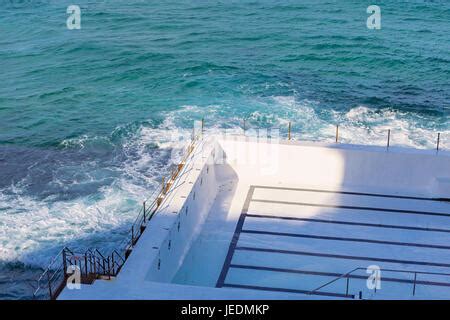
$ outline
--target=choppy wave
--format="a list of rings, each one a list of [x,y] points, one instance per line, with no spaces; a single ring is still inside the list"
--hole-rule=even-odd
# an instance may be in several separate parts
[[[153,128],[142,126],[121,145],[116,147],[121,149],[120,163],[116,163],[117,168],[111,168],[116,172],[111,183],[107,183],[99,188],[97,193],[65,201],[54,200],[54,195],[39,200],[27,193],[27,184],[25,179],[1,190],[0,195],[0,261],[19,261],[28,265],[44,267],[52,255],[58,252],[63,245],[71,244],[84,247],[95,246],[111,249],[127,235],[129,222],[134,219],[140,205],[156,186],[162,173],[167,170],[171,160],[184,145],[181,137],[189,136],[188,130],[178,130],[166,122],[161,128]],[[82,151],[89,145],[107,142],[113,144],[108,137],[91,137],[83,136],[62,141],[60,145],[64,148],[74,148]],[[67,185],[55,178],[49,183],[56,184],[62,191]],[[82,180],[81,188],[90,181]],[[72,184],[81,183],[75,179]],[[87,168],[79,168],[75,170],[82,170]]]

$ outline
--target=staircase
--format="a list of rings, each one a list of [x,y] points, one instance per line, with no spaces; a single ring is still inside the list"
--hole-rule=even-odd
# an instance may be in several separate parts
[[[66,247],[53,259],[51,263],[38,280],[33,295],[34,299],[56,299],[67,283],[74,283],[77,279],[80,284],[92,284],[96,279],[109,280],[116,276],[125,262],[125,258],[115,250],[110,254],[105,257],[98,249],[89,249],[83,253],[77,253],[72,251]]]

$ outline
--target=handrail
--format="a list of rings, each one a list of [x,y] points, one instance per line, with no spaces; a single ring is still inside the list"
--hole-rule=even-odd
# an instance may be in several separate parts
[[[122,262],[126,262],[125,261],[121,255],[114,249],[112,252],[112,256],[114,254],[118,256],[121,260]]]
[[[58,257],[62,255],[62,251],[63,252],[65,248],[64,248],[57,253],[51,260],[51,261],[47,267],[41,275],[37,280],[39,282],[45,275],[47,273],[51,270],[51,266],[56,262]]]
[[[51,282],[51,281],[55,276],[61,269],[61,265],[58,265],[55,271],[54,265],[57,261],[61,261],[59,257],[63,256],[65,251],[67,250],[71,251],[67,248],[65,247],[59,251],[51,260],[49,264],[42,274],[41,275],[36,281],[36,287],[33,288],[35,289],[33,292],[33,297],[37,297],[39,292],[42,288],[44,280],[49,286]],[[53,271],[53,273],[50,277],[50,271]],[[47,275],[47,279],[43,278]]]
[[[413,295],[415,295],[415,291],[417,282],[417,275],[423,274],[430,275],[450,276],[450,273],[433,272],[419,271],[413,271],[397,269],[380,269],[380,271],[387,272],[407,273],[414,275],[413,286]],[[346,295],[348,295],[349,279],[351,274],[357,271],[362,270],[368,270],[364,267],[357,267],[346,273],[342,274],[330,281],[329,281],[322,285],[308,292],[307,294],[314,294],[318,291],[343,278],[347,278]]]
[[[127,240],[127,238],[120,244],[126,252],[133,248],[146,226],[146,223],[151,220],[159,207],[164,197],[168,192],[170,188],[184,167],[188,159],[195,147],[200,136],[196,135],[186,149],[186,151],[176,169],[172,171],[167,179],[164,176],[161,188],[157,188],[147,200],[143,202],[143,205],[139,211],[138,215],[131,227],[131,239]],[[147,206],[148,199],[151,199],[151,204]],[[148,219],[147,217],[147,213],[149,213]]]
[[[287,136],[283,136],[289,141],[294,140],[300,141],[302,139],[294,139],[294,132],[292,129],[293,125],[291,121],[288,121],[287,126]],[[240,127],[243,129],[243,133],[238,134],[246,136],[246,131],[252,130],[269,129],[274,129],[271,127],[267,127],[263,128],[259,127],[251,127],[246,125],[246,120],[244,117],[243,122],[243,126]],[[437,132],[436,146],[434,150],[439,153],[442,150],[450,150],[447,148],[445,149],[441,146],[443,134],[441,132]],[[380,128],[379,132],[382,133],[382,132],[386,134],[386,148],[390,149],[391,145],[392,129],[382,130]],[[341,135],[341,128],[340,124],[336,124],[332,126],[336,127],[335,128],[334,139],[333,141],[337,144],[339,143]],[[323,140],[306,139],[302,141],[318,142]],[[301,132],[296,131],[298,135]],[[326,139],[329,139],[333,136],[328,136],[330,137]],[[259,131],[258,133],[257,133],[259,138]],[[353,144],[352,142],[348,144]],[[281,134],[280,137],[281,140]]]
[[[363,268],[358,267],[350,271],[345,274],[343,274],[328,282],[309,292],[307,293],[310,294],[314,294],[319,290],[337,281],[342,278],[347,277],[352,273],[360,269],[365,269]]]
[[[50,299],[55,298],[56,291],[61,287],[62,283],[59,283],[57,287],[53,288],[54,284],[58,277],[62,277],[63,282],[67,276],[66,264],[75,265],[80,269],[81,276],[87,279],[92,275],[98,276],[103,275],[111,277],[116,275],[125,261],[121,255],[115,250],[108,256],[103,255],[98,249],[88,249],[83,253],[76,253],[65,247],[55,258],[53,258],[51,263],[38,280],[37,285],[34,289],[33,296],[37,298],[41,289],[43,289],[44,285],[48,288],[49,292],[48,292]],[[60,264],[55,267],[55,263],[62,254],[63,257],[62,262],[60,259]],[[119,261],[117,261],[117,257],[119,257]]]

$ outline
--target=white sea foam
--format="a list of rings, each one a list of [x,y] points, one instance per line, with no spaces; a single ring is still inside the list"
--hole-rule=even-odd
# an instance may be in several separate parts
[[[113,248],[122,241],[137,214],[141,204],[152,192],[157,185],[156,177],[160,176],[168,166],[166,160],[173,156],[172,150],[182,149],[184,141],[173,137],[185,137],[191,130],[174,128],[169,120],[159,127],[154,129],[142,126],[134,136],[126,141],[122,147],[125,154],[125,160],[118,169],[121,173],[112,184],[104,186],[94,194],[66,201],[62,200],[53,201],[52,197],[43,200],[39,200],[27,195],[24,190],[24,186],[19,182],[6,189],[0,191],[0,261],[21,261],[29,265],[45,266],[53,255],[57,253],[64,245],[86,247],[100,247],[106,251]],[[63,142],[66,147],[77,146],[83,149],[90,137],[84,136]],[[57,179],[51,182],[57,184]]]
[[[286,116],[278,119],[277,124],[285,126],[287,122],[292,121],[293,134],[295,139],[333,141],[336,131],[336,125],[339,125],[339,131],[340,141],[345,143],[377,145],[384,146],[387,142],[388,129],[392,131],[390,145],[395,146],[402,146],[423,149],[432,149],[436,147],[437,133],[441,132],[440,148],[450,150],[450,122],[445,129],[436,129],[436,124],[416,114],[389,110],[374,110],[364,106],[359,106],[351,109],[347,112],[325,111],[324,117],[319,117],[318,112],[320,105],[307,100],[299,101],[292,97],[273,97],[274,102],[283,110]]]

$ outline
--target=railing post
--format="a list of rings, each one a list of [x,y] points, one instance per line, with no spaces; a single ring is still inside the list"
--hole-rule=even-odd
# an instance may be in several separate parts
[[[390,139],[391,131],[392,130],[388,129],[388,135],[387,144],[387,148],[391,147],[390,146]]]
[[[87,278],[88,275],[88,266],[87,259],[87,255],[85,252],[84,256],[85,264],[85,274]],[[80,271],[81,273],[81,270]]]
[[[438,133],[437,140],[437,145],[436,150],[439,151],[440,139],[440,133]]]
[[[51,285],[51,281],[49,271],[47,271],[48,285],[49,289],[50,299],[53,299],[53,295]]]
[[[113,275],[116,276],[115,267],[114,252],[111,254],[112,265]]]
[[[416,288],[416,282],[417,276],[417,272],[415,272],[414,275],[414,279],[413,292],[413,296],[415,296]]]
[[[246,128],[246,121],[244,118],[243,123],[243,128],[244,134],[245,136]]]
[[[203,138],[204,126],[204,118],[202,118],[201,121],[201,132]]]
[[[289,122],[288,129],[288,140],[291,140],[291,122]]]
[[[349,276],[347,276],[346,285],[346,296],[348,296],[349,288],[349,278],[350,280]]]
[[[165,194],[165,177],[162,177],[162,193]]]
[[[143,204],[143,209],[144,223],[146,222],[146,201],[144,201]]]
[[[92,267],[95,274],[97,273],[97,268],[96,264],[95,257],[93,257],[92,253],[90,256],[90,261],[91,269]]]
[[[134,246],[134,226],[132,226],[131,229],[131,245]]]
[[[339,125],[336,125],[335,141],[337,143],[338,143],[339,137]]]
[[[92,273],[92,265],[91,260],[91,256],[89,253],[88,259],[87,257],[89,273]]]
[[[67,268],[66,255],[66,251],[64,248],[62,252],[63,256],[63,266],[64,270],[63,271],[64,277],[66,276]]]

